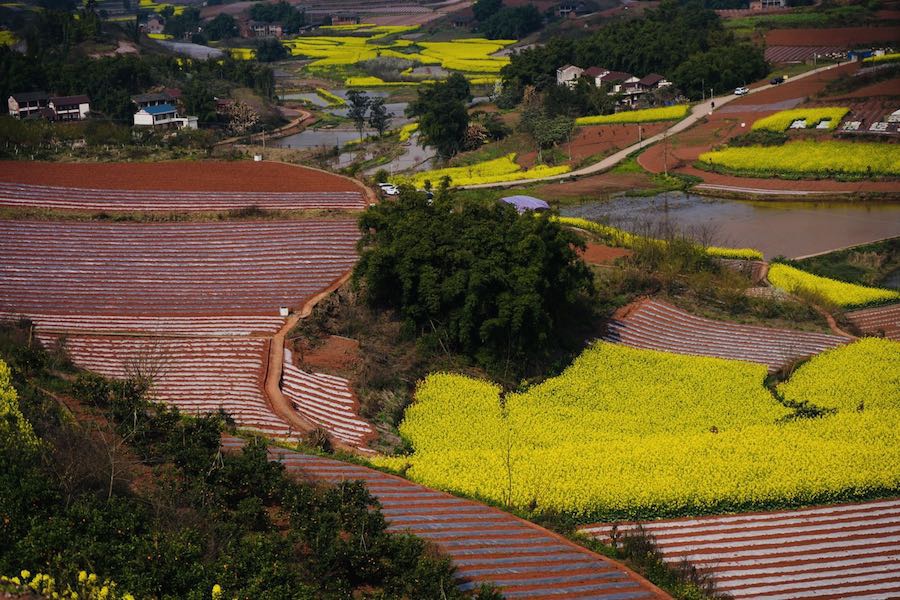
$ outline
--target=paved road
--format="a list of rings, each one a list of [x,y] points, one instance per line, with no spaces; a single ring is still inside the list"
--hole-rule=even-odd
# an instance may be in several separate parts
[[[464,186],[459,186],[467,189],[488,188],[525,185],[533,183],[552,181],[562,181],[576,177],[596,174],[611,169],[634,152],[659,141],[665,137],[673,135],[687,129],[712,112],[712,105],[720,107],[740,97],[733,94],[719,96],[693,106],[690,115],[659,134],[649,137],[641,142],[625,148],[607,157],[596,163],[568,173],[541,178]],[[816,69],[791,77],[791,82],[840,66],[847,63],[837,63]],[[754,94],[772,88],[772,84],[768,84],[752,88],[749,93]]]

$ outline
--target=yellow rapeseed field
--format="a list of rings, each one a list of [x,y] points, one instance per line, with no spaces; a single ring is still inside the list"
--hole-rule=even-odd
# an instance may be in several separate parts
[[[867,57],[863,59],[863,63],[882,63],[887,62],[900,61],[900,53],[888,53],[880,55]]]
[[[788,381],[778,387],[786,397],[815,399],[816,406],[847,412],[875,409],[900,410],[900,342],[877,338],[865,338],[855,343],[830,350],[814,357]]]
[[[575,217],[552,217],[561,224],[589,231],[598,235],[609,245],[627,248],[632,248],[637,244],[652,241],[631,233],[592,221]],[[763,260],[763,254],[758,250],[750,248],[731,248],[708,246],[706,250],[708,254],[720,258],[725,258],[749,260]],[[651,240],[657,243],[664,244],[664,240]]]
[[[565,173],[572,169],[567,165],[555,167],[539,165],[525,171],[515,161],[515,152],[500,158],[467,166],[446,168],[419,173],[408,176],[399,176],[394,179],[397,184],[407,183],[421,188],[425,180],[429,180],[434,186],[438,185],[441,179],[446,176],[451,177],[451,185],[456,186],[473,185],[506,181],[534,179]]]
[[[418,123],[414,122],[405,125],[400,128],[399,133],[399,142],[403,143],[409,140],[411,136],[418,128]]]
[[[690,107],[686,104],[673,106],[630,111],[623,111],[618,113],[607,115],[586,116],[576,119],[576,125],[592,125],[626,123],[635,123],[659,121],[676,120],[684,118],[687,114]]]
[[[821,121],[829,121],[828,129],[833,131],[849,109],[845,107],[826,107],[824,108],[802,108],[779,111],[769,116],[756,120],[751,127],[752,130],[767,130],[779,132],[786,131],[795,121],[805,120],[807,128],[815,128]]]
[[[811,292],[823,298],[832,304],[843,307],[855,307],[895,300],[900,300],[900,292],[892,290],[868,287],[844,282],[815,275],[781,263],[771,264],[768,274],[769,281],[775,286],[788,292],[795,293]]]
[[[584,352],[563,374],[520,394],[501,395],[499,388],[487,382],[445,373],[433,374],[422,382],[399,430],[414,446],[413,455],[375,459],[376,464],[406,471],[407,476],[424,484],[536,511],[566,511],[581,520],[709,512],[787,502],[822,502],[852,494],[900,489],[900,406],[883,404],[812,419],[784,419],[791,413],[762,386],[767,370],[761,365],[703,357],[685,356],[600,343]],[[826,372],[812,363],[796,372],[800,378],[806,368],[817,369],[823,382],[841,381],[844,367],[840,360]],[[816,389],[804,389],[804,399],[814,404],[820,399]],[[860,382],[861,386],[878,386],[880,381]],[[789,399],[793,399],[794,390],[784,387]]]
[[[699,156],[700,162],[723,167],[730,170],[764,175],[785,174],[823,176],[842,174],[858,175],[877,174],[895,176],[900,175],[900,145],[894,144],[831,141],[799,141],[777,146],[762,147],[758,146],[732,147],[704,153]]]

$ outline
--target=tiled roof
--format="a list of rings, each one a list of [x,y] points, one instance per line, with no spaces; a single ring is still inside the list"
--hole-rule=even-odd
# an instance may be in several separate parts
[[[162,104],[160,105],[151,106],[141,109],[145,112],[149,114],[154,115],[176,112],[176,108],[170,104]]]

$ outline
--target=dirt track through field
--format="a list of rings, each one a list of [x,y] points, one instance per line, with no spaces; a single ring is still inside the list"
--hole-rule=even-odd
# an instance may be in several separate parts
[[[495,508],[421,486],[399,477],[361,466],[278,448],[270,448],[270,459],[282,462],[289,473],[301,478],[332,483],[360,479],[378,500],[391,531],[412,533],[433,543],[451,558],[456,566],[461,590],[474,590],[485,582],[498,586],[506,598],[526,598],[534,600],[589,599],[629,600],[664,598],[668,596],[622,565],[577,545],[561,536]],[[223,438],[223,446],[233,450],[244,443],[238,438]]]

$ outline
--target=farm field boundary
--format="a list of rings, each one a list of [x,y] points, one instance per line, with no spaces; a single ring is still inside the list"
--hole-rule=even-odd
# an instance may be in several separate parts
[[[605,341],[627,345],[632,347],[753,362],[766,365],[770,374],[798,359],[813,355],[847,342],[846,338],[828,334],[822,334],[739,324],[698,317],[659,300],[647,299],[623,310],[624,315],[611,321],[607,333],[602,337]]]
[[[270,451],[270,459],[282,462],[288,471],[295,476],[328,482],[361,480],[378,500],[391,531],[407,532],[430,541],[451,558],[456,566],[461,590],[473,590],[486,582],[499,587],[507,598],[527,597],[535,600],[559,598],[630,598],[637,599],[668,598],[666,594],[621,564],[586,549],[539,526],[494,508],[419,485],[399,477],[361,466],[274,447]],[[223,437],[223,446],[231,448],[241,447],[243,439]]]
[[[896,560],[900,547],[900,497],[861,503],[820,506],[789,511],[750,513],[676,520],[595,524],[580,528],[579,533],[606,543],[640,529],[653,536],[665,560],[675,566],[684,560],[713,577],[717,590],[737,599],[813,598],[862,596],[888,598],[900,594],[900,561]]]

